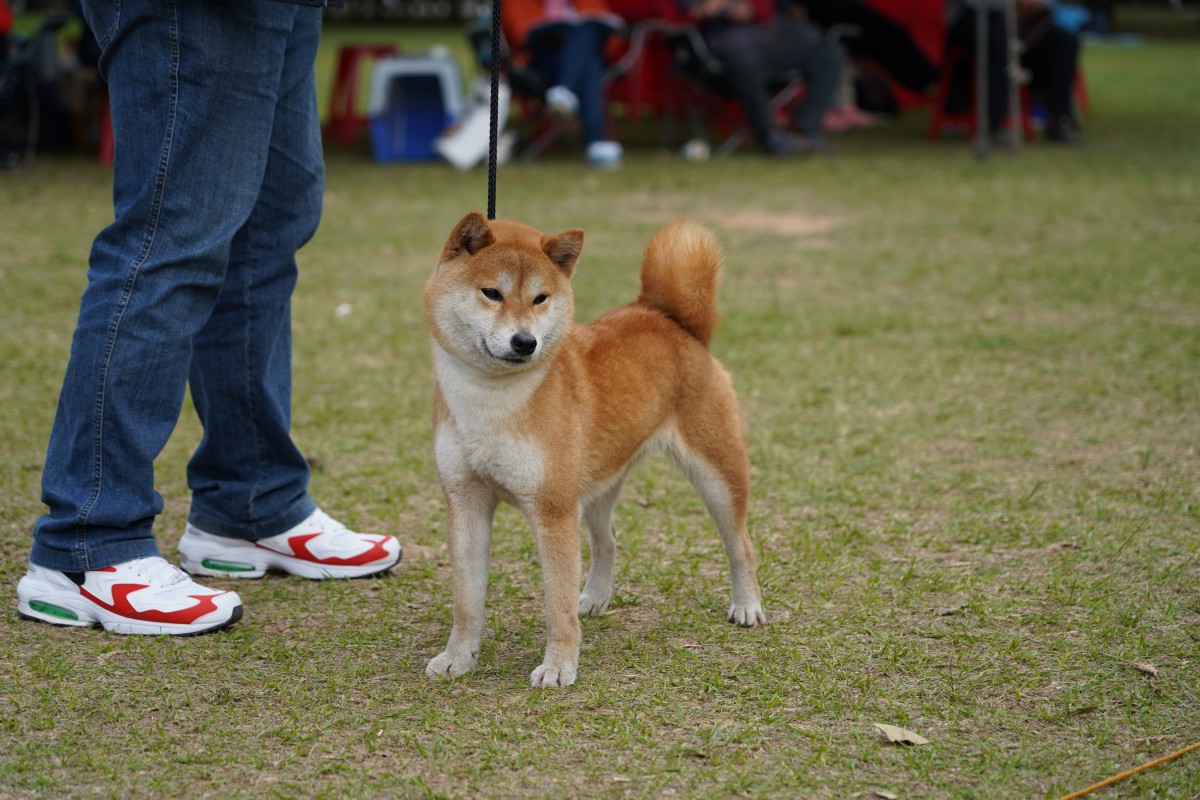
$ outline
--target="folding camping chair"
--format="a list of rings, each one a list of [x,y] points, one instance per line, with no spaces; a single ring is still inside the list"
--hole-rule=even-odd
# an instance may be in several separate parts
[[[690,24],[675,25],[670,39],[674,53],[674,73],[686,89],[685,107],[694,136],[703,137],[705,119],[724,133],[726,138],[713,152],[713,156],[724,157],[740,148],[750,137],[748,125],[720,60],[708,47],[698,29]],[[766,76],[771,93],[767,108],[774,117],[785,117],[794,104],[804,98],[805,83],[800,70],[787,70]],[[826,38],[835,42],[858,31],[854,26],[836,25],[826,32]]]
[[[546,103],[546,94],[549,88],[545,79],[533,70],[515,61],[502,32],[499,41],[501,50],[499,60],[501,73],[507,81],[513,93],[521,118],[529,122],[532,127],[531,140],[517,156],[517,160],[525,161],[534,159],[548,148],[567,128],[567,120],[551,112]],[[485,72],[491,69],[492,59],[491,20],[486,17],[482,17],[469,24],[466,33],[468,41],[478,67]]]
[[[550,87],[546,79],[534,70],[514,60],[505,37],[500,33],[500,68],[512,91],[520,117],[529,123],[532,130],[529,143],[515,156],[517,161],[528,161],[535,158],[551,146],[574,122],[555,113],[546,104],[546,93]],[[661,27],[656,23],[638,23],[629,32],[626,49],[620,58],[607,66],[602,77],[602,86],[606,94],[615,81],[630,75],[640,64],[648,38]],[[491,70],[491,23],[489,18],[479,18],[468,25],[466,35],[477,65],[483,72]]]
[[[720,131],[726,139],[712,151],[715,157],[724,157],[740,148],[750,137],[748,126],[720,60],[711,52],[697,28],[689,24],[673,25],[667,39],[673,52],[673,74],[683,89],[683,107],[694,138],[705,138],[705,129],[710,125]],[[803,96],[804,82],[799,71],[785,71],[768,76],[768,84],[773,90],[767,107],[773,116],[782,114]]]

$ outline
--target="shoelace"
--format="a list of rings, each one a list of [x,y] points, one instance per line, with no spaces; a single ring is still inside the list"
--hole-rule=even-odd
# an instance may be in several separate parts
[[[314,515],[314,520],[320,528],[323,535],[332,537],[335,541],[343,537],[348,535],[352,537],[357,541],[358,538],[354,532],[338,521],[327,515],[322,511],[318,510]]]
[[[135,571],[138,577],[145,579],[150,585],[166,588],[189,580],[187,575],[161,557],[149,557],[141,560]]]
[[[343,524],[318,509],[310,518],[317,522],[322,530],[326,532],[340,533],[348,530]]]

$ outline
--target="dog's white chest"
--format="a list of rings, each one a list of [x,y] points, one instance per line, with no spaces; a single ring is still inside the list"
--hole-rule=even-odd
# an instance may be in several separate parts
[[[545,457],[538,443],[519,430],[522,414],[537,383],[533,375],[528,381],[509,381],[502,385],[480,383],[458,369],[438,368],[439,385],[452,419],[438,427],[435,443],[435,457],[443,480],[451,484],[466,482],[473,474],[485,478],[517,497],[530,497],[544,480]]]
[[[499,434],[479,435],[478,431],[464,430],[456,425],[439,427],[435,449],[438,467],[444,479],[451,483],[463,482],[472,475],[480,476],[503,488],[514,497],[525,498],[532,496],[542,482],[544,473],[542,453],[536,444],[514,436]]]

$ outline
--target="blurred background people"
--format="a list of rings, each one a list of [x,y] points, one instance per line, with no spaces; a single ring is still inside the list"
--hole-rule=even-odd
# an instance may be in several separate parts
[[[770,155],[785,156],[807,151],[825,150],[828,146],[821,134],[822,118],[834,103],[845,60],[842,49],[819,28],[799,18],[777,14],[769,0],[677,0],[687,17],[696,23],[708,47],[724,66],[729,86],[743,109],[759,147]],[[805,97],[793,111],[794,136],[783,130],[772,118],[769,107],[769,84],[772,74],[798,70],[805,81]]]
[[[1021,63],[1030,75],[1029,89],[1044,99],[1047,112],[1045,135],[1046,141],[1071,145],[1081,145],[1083,140],[1073,102],[1073,94],[1077,78],[1080,45],[1078,36],[1055,24],[1051,5],[1045,0],[1016,0],[1019,38],[1022,46]],[[1007,114],[1009,85],[1008,44],[1004,15],[1004,0],[949,0],[947,7],[950,22],[947,37],[947,48],[960,48],[972,54],[976,52],[975,16],[981,10],[989,15],[988,34],[988,119],[992,134],[998,133]]]
[[[608,8],[602,0],[504,0],[501,11],[501,20],[506,38],[515,58],[525,61],[528,67],[544,78],[549,87],[545,100],[550,109],[565,116],[577,116],[586,148],[586,161],[594,166],[608,168],[619,166],[624,151],[618,142],[608,138],[608,120],[602,79],[606,64],[605,47],[611,34],[623,28],[623,21]]]

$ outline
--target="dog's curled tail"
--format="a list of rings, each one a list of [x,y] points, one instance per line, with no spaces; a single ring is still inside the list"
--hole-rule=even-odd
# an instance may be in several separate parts
[[[642,270],[642,287],[637,303],[659,309],[707,347],[719,318],[716,302],[716,294],[722,278],[724,257],[719,240],[714,233],[694,220],[684,219],[667,224],[655,234],[645,252]]]

